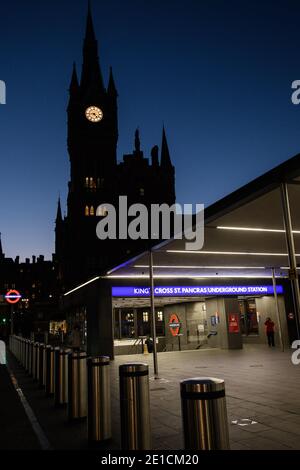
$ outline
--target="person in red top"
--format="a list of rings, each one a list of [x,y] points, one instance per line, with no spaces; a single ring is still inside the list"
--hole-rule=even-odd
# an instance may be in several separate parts
[[[265,322],[264,324],[266,328],[266,333],[269,347],[273,347],[275,346],[274,337],[274,331],[275,325],[273,321],[272,321],[270,317],[268,317]]]

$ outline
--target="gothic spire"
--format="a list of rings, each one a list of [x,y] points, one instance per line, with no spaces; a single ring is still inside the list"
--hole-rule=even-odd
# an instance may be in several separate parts
[[[85,40],[89,40],[94,41],[96,40],[96,38],[94,30],[92,15],[91,10],[91,4],[90,0],[88,0],[88,9],[87,18],[86,33]]]
[[[57,224],[61,222],[62,222],[62,216],[61,205],[60,198],[59,196],[57,209],[56,224]]]
[[[114,80],[112,69],[112,67],[110,67],[110,71],[108,87],[108,94],[114,97],[117,97],[118,95]]]
[[[81,80],[80,87],[84,91],[90,87],[96,87],[99,92],[104,92],[104,87],[102,75],[99,63],[98,52],[98,45],[95,34],[92,16],[91,12],[90,1],[88,4],[88,10],[86,26],[86,30],[83,49],[83,60]]]
[[[70,93],[72,93],[78,91],[79,87],[78,76],[77,77],[76,65],[74,61],[73,66],[72,75],[69,89]]]
[[[173,168],[171,161],[168,145],[166,135],[164,125],[163,127],[162,139],[161,154],[161,167],[166,169]]]
[[[135,132],[135,153],[140,153],[140,140],[139,129],[137,128]]]

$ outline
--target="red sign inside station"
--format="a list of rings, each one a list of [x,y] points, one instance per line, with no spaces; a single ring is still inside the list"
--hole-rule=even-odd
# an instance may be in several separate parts
[[[239,314],[229,314],[228,323],[228,329],[229,333],[239,333],[240,329],[239,324]]]
[[[15,304],[18,303],[22,296],[21,295],[17,290],[13,289],[10,289],[5,296],[6,301],[11,304]]]
[[[169,324],[170,331],[173,336],[177,336],[179,334],[180,326],[181,326],[180,321],[177,315],[176,314],[172,314],[170,317]]]

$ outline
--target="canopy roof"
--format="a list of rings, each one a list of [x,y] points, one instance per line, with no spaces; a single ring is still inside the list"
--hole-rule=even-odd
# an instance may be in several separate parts
[[[290,207],[297,260],[300,259],[300,156],[299,154],[254,180],[205,209],[204,245],[200,251],[189,251],[185,249],[186,240],[168,240],[158,245],[153,248],[154,266],[154,278],[159,279],[177,279],[191,278],[196,279],[233,278],[267,278],[272,276],[272,268],[276,269],[276,277],[287,277],[289,268],[282,209],[280,186],[285,181],[288,185]],[[149,256],[146,252],[109,271],[105,277],[112,279],[149,278]]]

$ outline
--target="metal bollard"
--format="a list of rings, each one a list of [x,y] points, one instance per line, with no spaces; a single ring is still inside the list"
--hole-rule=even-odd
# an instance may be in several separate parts
[[[23,367],[24,361],[24,341],[22,337],[20,340],[20,362]]]
[[[34,343],[30,340],[29,341],[28,359],[28,372],[31,377],[32,375],[32,367],[33,351],[33,345]]]
[[[47,346],[46,343],[43,351],[43,369],[42,384],[42,388],[45,388],[46,382],[46,352],[47,352],[46,350]]]
[[[16,340],[16,357],[19,362],[20,355],[19,357],[19,337],[17,337]]]
[[[35,381],[37,378],[37,374],[38,356],[38,351],[39,343],[35,342],[33,346],[33,350],[32,367],[32,376]]]
[[[217,378],[204,377],[183,380],[180,384],[184,442],[185,449],[194,450],[225,450],[229,449],[229,439],[227,414],[225,392],[225,381]]]
[[[45,359],[44,350],[46,346],[42,343],[40,343],[39,346],[39,352],[38,350],[39,355],[39,359],[38,364],[39,362],[38,368],[37,379],[39,384],[39,388],[41,388],[41,390],[44,386],[43,382],[44,376],[44,361]]]
[[[40,348],[42,344],[43,343],[37,343],[36,356],[36,366],[35,377],[37,381],[38,383],[40,379],[40,363],[41,361]]]
[[[30,343],[29,339],[26,339],[26,351],[25,364],[25,368],[26,372],[29,372],[29,355],[30,347]]]
[[[19,341],[19,360],[21,366],[22,364],[22,339],[20,336]]]
[[[82,418],[86,418],[87,414],[87,376],[86,359],[87,357],[85,352],[74,352],[68,355],[68,414],[69,420],[79,419]]]
[[[27,339],[24,339],[23,352],[23,366],[26,371],[27,361]]]
[[[46,351],[45,356],[45,391],[47,396],[53,395],[54,393],[54,349],[51,345],[47,345],[45,351]]]
[[[22,340],[22,364],[25,369],[26,363],[26,340],[24,337]]]
[[[25,371],[29,370],[27,368],[27,364],[28,348],[28,341],[26,338],[24,341],[24,365],[23,363],[25,370]]]
[[[106,356],[100,356],[98,357],[91,357],[87,359],[88,381],[88,440],[91,442],[100,442],[106,440],[111,439],[111,421],[110,380],[110,369],[109,365],[110,359]]]
[[[68,402],[68,356],[72,350],[70,349],[63,349],[59,347],[55,347],[54,357],[54,373],[55,377],[54,384],[54,401],[56,406],[66,405]]]
[[[119,366],[120,386],[120,400],[121,422],[121,447],[125,450],[147,450],[151,449],[150,405],[149,392],[149,374],[148,365],[143,363],[128,363]]]

